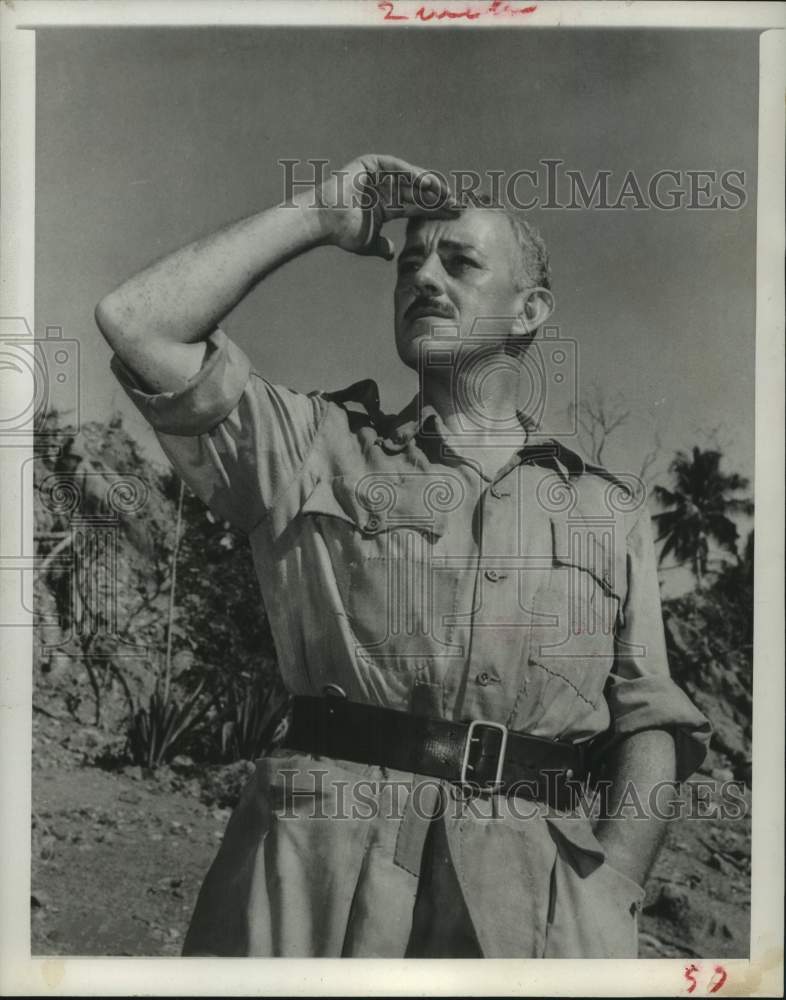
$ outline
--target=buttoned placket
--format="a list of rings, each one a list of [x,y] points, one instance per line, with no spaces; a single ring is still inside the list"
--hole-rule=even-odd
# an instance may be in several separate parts
[[[477,499],[476,520],[479,526],[474,564],[473,610],[469,624],[467,656],[464,663],[453,668],[446,679],[446,691],[455,717],[471,719],[487,717],[498,719],[507,715],[510,706],[504,704],[517,683],[512,671],[520,661],[520,647],[526,636],[518,601],[518,575],[511,563],[510,541],[513,536],[517,514],[517,481],[513,472],[521,463],[517,452],[493,478],[480,473],[486,485]],[[475,468],[478,464],[467,462]]]
[[[467,652],[463,662],[449,667],[443,678],[445,708],[448,714],[461,719],[493,718],[499,721],[511,721],[522,689],[521,665],[526,663],[531,620],[528,604],[528,575],[525,571],[532,561],[512,540],[520,538],[524,528],[520,476],[511,474],[525,463],[546,459],[563,480],[569,482],[569,472],[559,459],[558,448],[554,442],[530,446],[530,428],[522,425],[526,441],[492,477],[485,474],[477,461],[453,449],[439,415],[431,410],[397,431],[392,440],[377,438],[376,443],[389,453],[401,452],[424,434],[427,440],[439,440],[439,460],[470,467],[486,485],[476,501],[475,518],[480,527],[472,568],[460,555],[457,562],[473,573],[471,613],[466,616]]]

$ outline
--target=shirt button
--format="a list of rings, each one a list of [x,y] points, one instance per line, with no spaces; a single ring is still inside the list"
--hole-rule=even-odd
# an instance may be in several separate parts
[[[381,519],[375,515],[371,515],[368,519],[365,526],[366,530],[370,532],[374,532],[378,531],[381,525]]]
[[[483,671],[477,675],[476,680],[479,685],[483,686],[487,686],[490,682],[490,676],[487,672]]]
[[[492,582],[497,582],[499,578],[499,575],[497,571],[493,569],[487,569],[484,574],[486,579]]]

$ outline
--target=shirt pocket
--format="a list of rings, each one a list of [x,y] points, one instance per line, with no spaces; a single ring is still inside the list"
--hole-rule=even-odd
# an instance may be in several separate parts
[[[554,517],[550,525],[551,564],[543,570],[533,596],[533,625],[529,656],[530,676],[533,671],[541,673],[540,682],[545,683],[548,677],[559,678],[577,696],[596,708],[601,700],[603,688],[614,661],[615,637],[621,619],[625,576],[625,557],[624,536],[620,537],[613,523],[594,522],[588,519],[561,519]]]
[[[357,476],[339,476],[319,481],[301,508],[302,517],[312,522],[330,557],[333,577],[347,616],[350,621],[361,652],[390,656],[427,655],[429,638],[433,633],[432,619],[435,553],[446,528],[446,518],[464,496],[461,480],[450,473],[440,474],[407,473],[387,474],[371,472]]]

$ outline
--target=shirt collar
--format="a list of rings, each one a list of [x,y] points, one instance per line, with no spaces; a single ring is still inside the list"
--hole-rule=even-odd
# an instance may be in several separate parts
[[[546,431],[538,421],[523,411],[518,411],[517,416],[525,436],[524,444],[513,452],[519,461],[506,463],[505,470],[524,463],[543,465],[553,468],[566,482],[572,477],[583,475],[591,466],[580,453]],[[403,451],[414,438],[419,444],[426,440],[442,439],[449,447],[450,434],[436,409],[429,403],[422,402],[418,392],[399,413],[390,419],[379,442],[389,452]]]

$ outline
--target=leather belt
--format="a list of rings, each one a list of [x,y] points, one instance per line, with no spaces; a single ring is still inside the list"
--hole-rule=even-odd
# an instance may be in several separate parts
[[[502,724],[481,720],[465,723],[413,715],[377,706],[356,703],[337,697],[294,696],[290,726],[281,745],[287,748],[334,759],[377,765],[477,787],[481,790],[539,800],[559,809],[574,808],[576,786],[587,778],[589,743],[575,744],[510,731]]]

